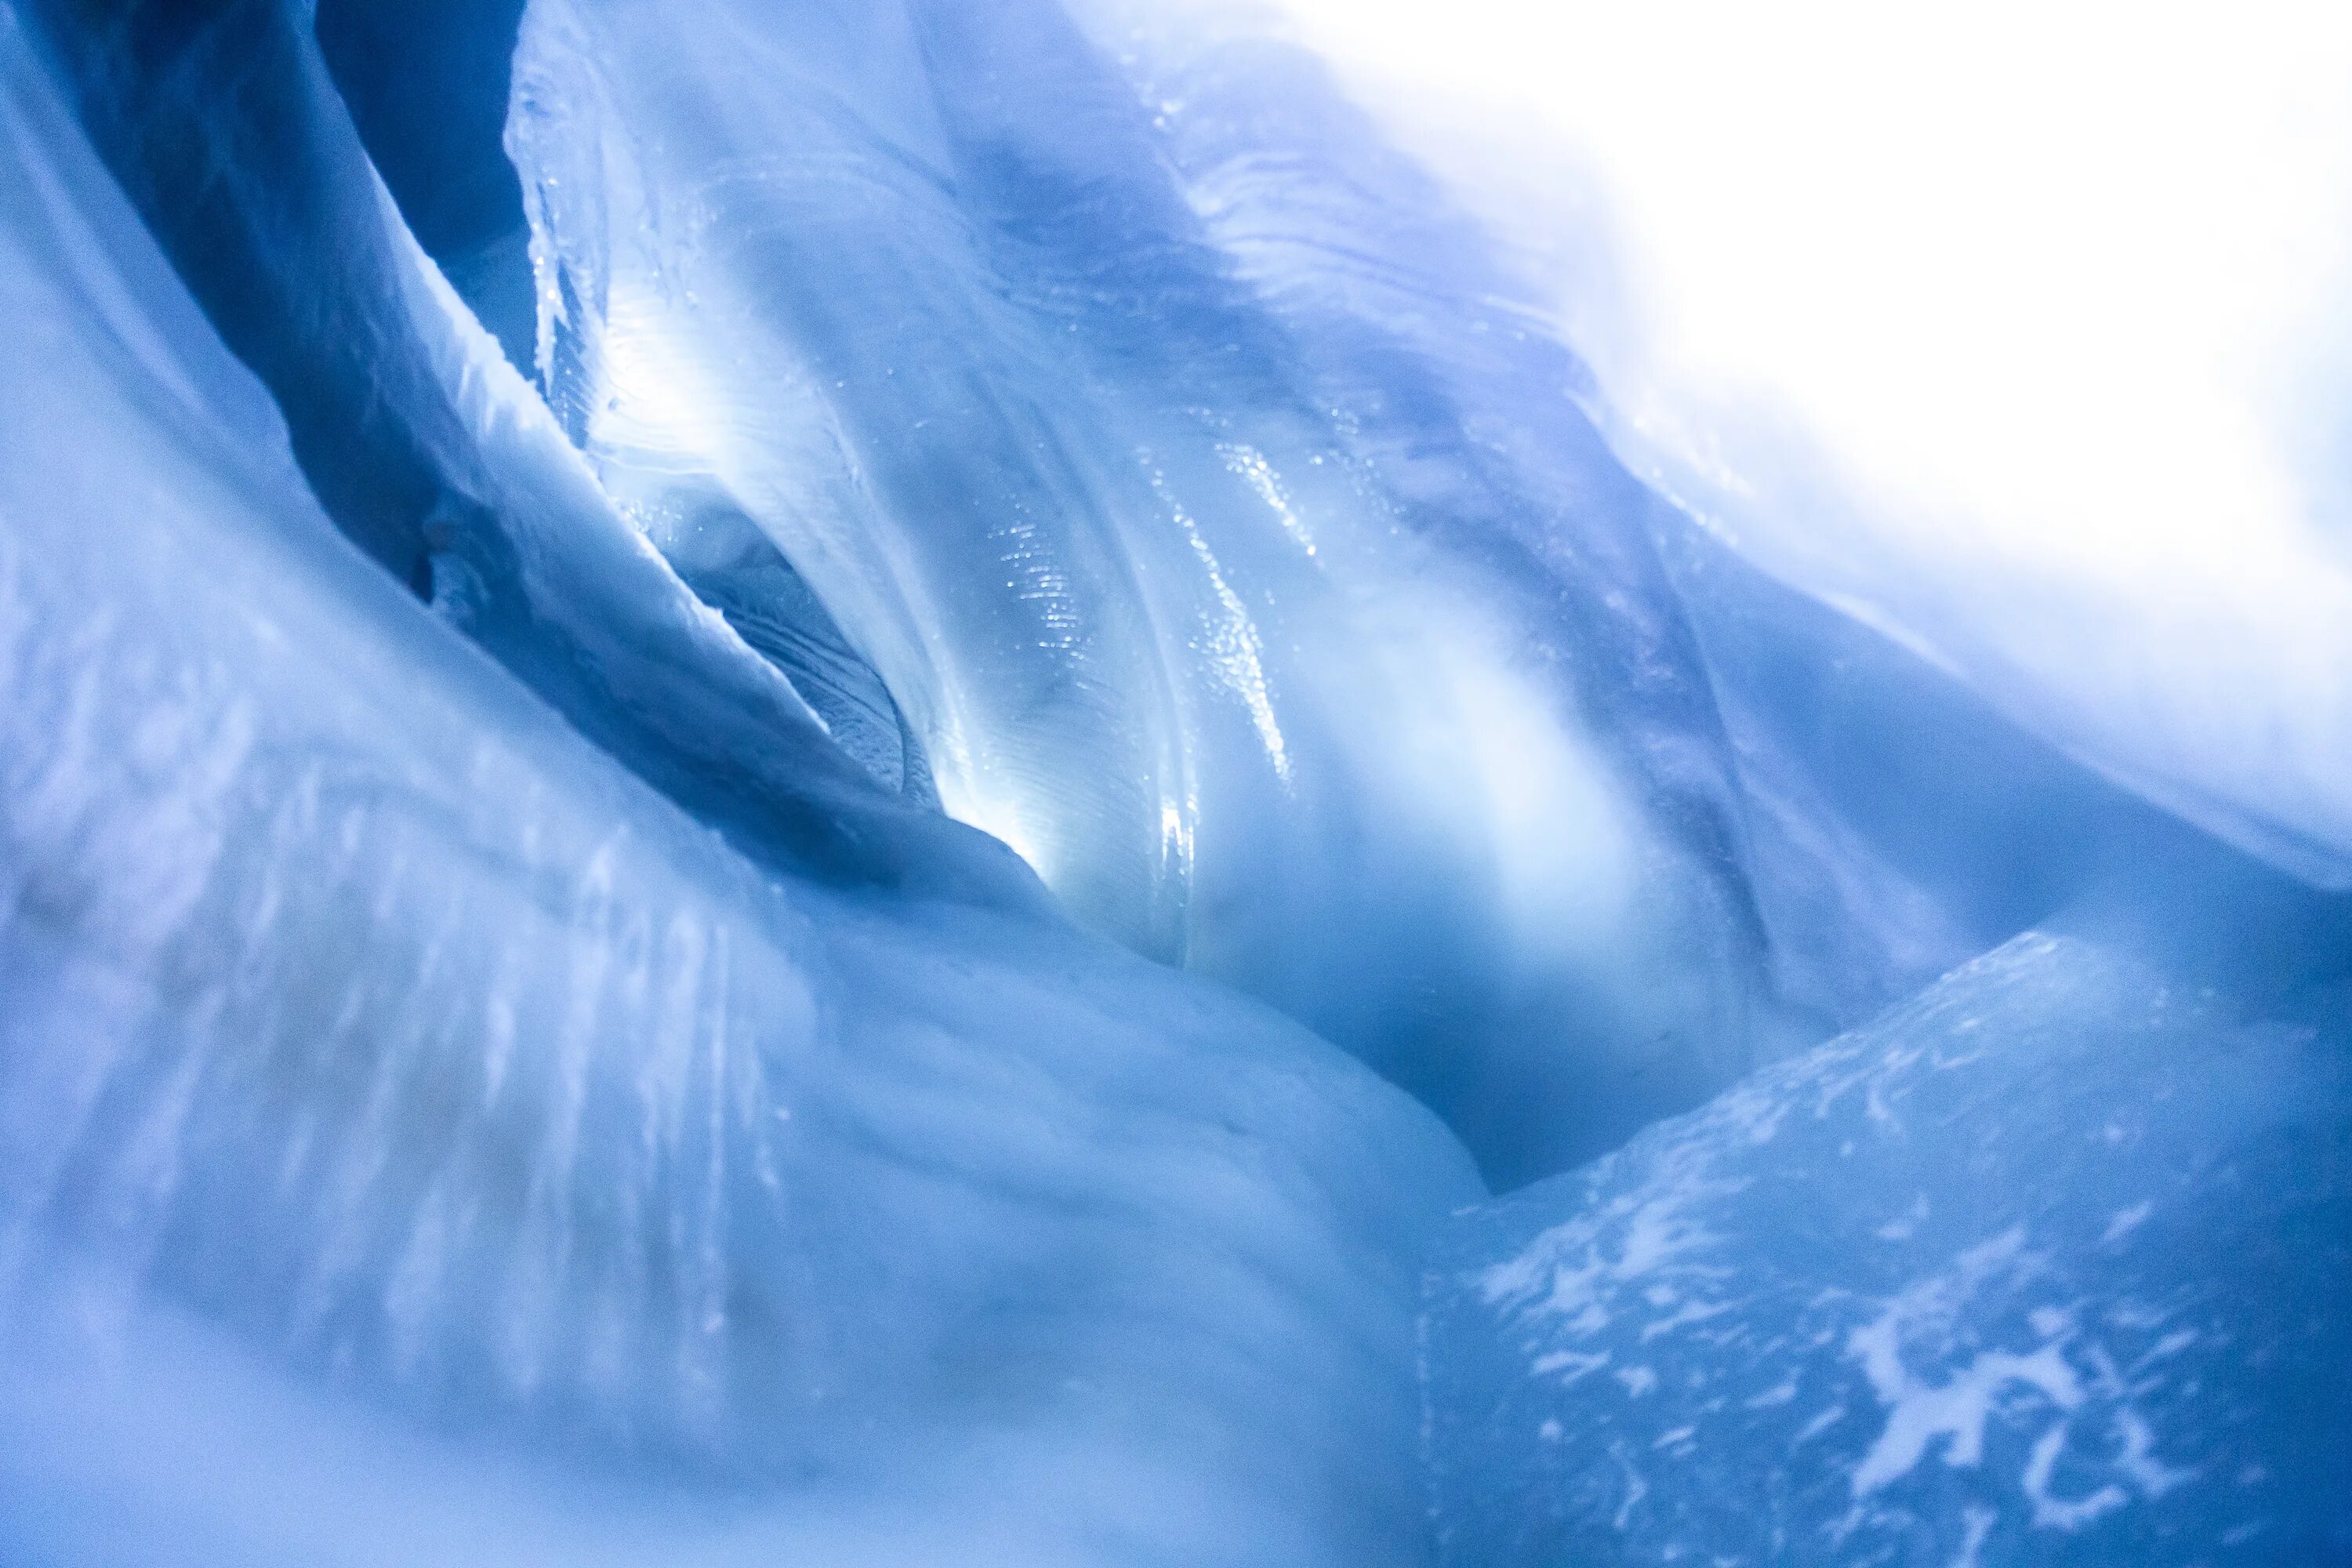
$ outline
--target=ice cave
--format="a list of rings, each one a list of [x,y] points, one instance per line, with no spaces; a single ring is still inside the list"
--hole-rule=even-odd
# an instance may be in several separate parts
[[[2352,16],[2339,5],[1656,0],[0,0],[0,1568],[2345,1568],[2352,1555]]]

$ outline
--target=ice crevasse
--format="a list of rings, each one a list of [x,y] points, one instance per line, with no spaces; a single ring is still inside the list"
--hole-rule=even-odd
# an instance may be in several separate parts
[[[1475,1188],[1465,1159],[1427,1114],[1297,1027],[1027,913],[894,899],[759,872],[714,834],[604,757],[336,535],[300,481],[272,406],[203,322],[67,118],[13,24],[7,34],[7,310],[38,336],[7,377],[5,1224],[9,1298],[0,1515],[11,1561],[167,1563],[772,1561],[780,1550],[831,1561],[1409,1561],[1414,1521],[1411,1239]]]
[[[8,1],[0,4],[0,308],[20,340],[0,366],[0,1559],[44,1563],[1550,1564],[1591,1561],[2328,1563],[2352,1538],[2329,1391],[2345,1387],[2351,906],[2270,827],[2019,726],[2015,696],[1769,575],[1628,469],[1608,397],[1522,264],[1307,50],[1150,6],[748,0]]]

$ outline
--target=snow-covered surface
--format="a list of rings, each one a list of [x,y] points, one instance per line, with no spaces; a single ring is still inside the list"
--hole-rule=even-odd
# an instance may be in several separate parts
[[[1423,1332],[1442,1560],[1477,1568],[1624,1560],[1720,1563],[2278,1563],[2333,1561],[2352,1545],[2352,1452],[2339,1415],[2352,1355],[2341,1294],[2352,1273],[2352,998],[2340,990],[2253,1005],[2095,940],[2029,933],[1962,968],[1862,1030],[1759,1074],[1695,1114],[1659,1125],[1600,1163],[1458,1217],[1441,1257]]]

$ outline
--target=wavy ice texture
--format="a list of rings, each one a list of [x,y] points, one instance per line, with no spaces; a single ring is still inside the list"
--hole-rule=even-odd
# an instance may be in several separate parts
[[[1648,500],[1556,395],[1566,358],[1522,339],[1527,368],[1491,398],[1538,386],[1575,447],[1531,477],[1494,453],[1404,345],[1381,383],[1336,386],[1314,361],[1309,321],[1252,290],[1201,219],[1132,88],[1052,4],[538,4],[524,16],[509,136],[535,231],[543,378],[604,483],[699,591],[742,602],[749,571],[782,560],[814,592],[900,709],[949,811],[1013,843],[1087,924],[1277,1004],[1437,1106],[1501,1182],[1552,1171],[1727,1081],[1784,1029],[1746,875],[1741,826],[1706,674],[1647,533]]]
[[[1475,1568],[1597,1556],[2250,1563],[2345,1552],[2343,1386],[2348,900],[2313,893],[2207,835],[2330,882],[2327,675],[2244,704],[2214,655],[2037,668],[2033,637],[2098,601],[2144,627],[2153,579],[2111,561],[2098,594],[1993,555],[1971,527],[1931,549],[1878,510],[1824,511],[1813,563],[1780,551],[1783,494],[1742,527],[1660,454],[1609,279],[1513,244],[1511,216],[1399,151],[1401,120],[1310,53],[1158,1],[532,0],[506,82],[519,0],[321,1],[148,0],[0,0],[0,315],[24,328],[0,375],[0,1555],[106,1565],[707,1563],[1406,1565],[1442,1552]],[[1256,992],[1424,1098],[1503,1184],[1544,1175],[1733,1086],[1597,1163],[1483,1207],[1463,1149],[1429,1117],[1295,1024],[1066,924],[1053,894],[1100,933]],[[2318,571],[2239,652],[2274,676],[2335,581]],[[2277,744],[2191,756],[2224,704]],[[1463,0],[1431,51],[1494,49]],[[1811,437],[1771,436],[1740,460],[1794,472]],[[1855,1033],[1731,1080],[1928,986]]]
[[[1699,1112],[1651,1128],[1617,1154],[1462,1217],[1442,1252],[1424,1333],[1441,1562],[1468,1568],[1536,1568],[1584,1561],[2161,1565],[2335,1562],[2352,1547],[2352,1450],[2339,1406],[2352,1372],[2352,1331],[2338,1306],[2352,1264],[2352,1019],[2338,923],[2332,984],[2238,984],[2129,939],[2032,932],[1972,963],[1858,1032],[1759,1074]]]
[[[632,1562],[1411,1563],[1422,1552],[1410,1338],[1417,1237],[1476,1188],[1459,1149],[1425,1113],[1294,1025],[1041,917],[910,898],[758,865],[634,776],[341,538],[304,484],[270,399],[226,351],[61,107],[5,7],[0,7],[0,310],[19,332],[0,392],[0,1556],[13,1562],[211,1565]]]
[[[520,187],[511,163],[497,153],[508,110],[513,37],[525,0],[319,0],[313,26],[320,53],[373,161],[413,234],[480,322],[497,337],[511,363],[528,371],[535,360],[535,310]]]
[[[276,395],[306,478],[343,531],[397,576],[430,593],[437,608],[603,748],[761,862],[841,883],[883,886],[1009,909],[1042,909],[1047,901],[1031,872],[997,842],[880,792],[785,675],[688,588],[609,501],[539,398],[427,259],[383,187],[319,56],[304,11],[276,0],[243,0],[194,8],[138,1],[35,0],[22,8],[74,87],[79,118],[224,339]]]
[[[1748,1064],[1852,1023],[2137,864],[2194,852],[2196,835],[2035,739],[1929,660],[1766,577],[1626,472],[1588,416],[1593,377],[1560,342],[1548,279],[1411,160],[1314,58],[1149,7],[1088,6],[1079,30],[1053,5],[751,7],[541,3],[525,13],[509,134],[536,238],[543,380],[604,483],[697,591],[748,629],[762,604],[811,603],[829,687],[885,782],[926,763],[948,809],[1015,843],[1088,924],[1275,1002],[1440,1109],[1502,1186],[1559,1169],[1720,1087]]]
[[[1664,4],[1278,0],[1266,13],[1345,64],[1357,94],[1479,212],[1549,253],[1549,304],[1600,372],[1587,404],[1631,466],[1771,572],[1885,629],[2059,748],[2216,835],[2324,887],[2352,886],[2352,506],[2343,456],[2352,329],[2343,303],[2352,270],[2352,23],[2338,10],[2277,0],[2220,14],[2013,3],[1886,9],[1828,0],[1766,10],[1717,0]],[[1221,32],[1268,26],[1219,15]]]
[[[1586,713],[1660,819],[1741,868],[1775,1000],[1810,1018],[1846,1026],[2084,897],[2171,898],[2176,867],[2213,863],[2205,837],[2027,735],[1958,682],[1862,624],[1762,574],[1701,525],[1631,479],[1578,406],[1594,392],[1591,371],[1562,344],[1554,258],[1520,252],[1398,145],[1326,60],[1296,46],[1157,4],[1087,5],[1081,13],[1152,113],[1160,145],[1210,237],[1286,330],[1319,404],[1342,412],[1354,446],[1400,486],[1431,531],[1548,587],[1530,645],[1567,672]]]

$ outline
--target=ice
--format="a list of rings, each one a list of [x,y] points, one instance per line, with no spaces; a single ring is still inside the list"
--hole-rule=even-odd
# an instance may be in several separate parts
[[[1960,969],[1864,1028],[1758,1075],[1695,1114],[1658,1125],[1605,1161],[1464,1216],[1446,1243],[1424,1331],[1442,1561],[1485,1567],[1625,1558],[1719,1563],[2259,1563],[2333,1560],[2352,1540],[2339,1393],[2352,1374],[2352,1335],[2333,1306],[2352,1265],[2352,993],[2343,988],[2340,923],[2314,984],[2272,952],[2221,973],[2210,931],[2189,960],[2142,932],[2028,933]]]
[[[1012,843],[1087,924],[1277,1004],[1440,1108],[1500,1182],[1552,1171],[1727,1081],[1790,1027],[1767,977],[1723,734],[1697,654],[1648,535],[1650,500],[1555,390],[1573,362],[1527,334],[1465,369],[1358,328],[1352,364],[1326,353],[1348,330],[1244,277],[1169,159],[1168,124],[1053,4],[898,2],[849,14],[821,5],[543,3],[524,15],[509,132],[534,229],[545,379],[603,482],[699,591],[740,604],[781,554],[894,698],[950,813]],[[1436,310],[1473,307],[1483,278],[1446,277]]]
[[[1253,59],[1118,70],[1040,0],[964,14],[877,11],[841,32],[838,60],[779,19],[551,4],[526,14],[513,76],[520,195],[492,195],[482,138],[392,135],[402,83],[478,74],[497,17],[360,51],[331,7],[341,78],[410,195],[395,209],[301,27],[268,5],[225,15],[175,41],[169,84],[146,91],[122,38],[60,24],[85,116],[215,323],[292,413],[296,454],[331,516],[608,752],[757,859],[844,884],[917,887],[1003,908],[1039,902],[1029,869],[936,809],[998,834],[1091,926],[1274,1002],[1439,1109],[1499,1184],[1551,1173],[1713,1091],[1755,1062],[1855,1019],[2061,902],[2070,884],[2165,836],[2165,826],[1954,697],[1948,679],[1761,580],[1628,476],[1562,389],[1588,380],[1488,243],[1310,70]],[[420,253],[411,218],[494,316],[525,206],[536,226],[542,406]],[[257,143],[289,124],[319,180],[289,195]],[[179,168],[193,144],[224,173],[193,200]],[[1843,671],[1826,718],[1817,674]]]
[[[1202,225],[1297,342],[1319,400],[1346,410],[1355,447],[1460,537],[1539,566],[1555,596],[1528,633],[1575,680],[1589,723],[1615,751],[1654,810],[1719,863],[1733,863],[1763,938],[1772,1000],[1812,1018],[1850,1026],[2066,903],[2084,888],[2189,852],[2194,834],[2021,730],[1963,684],[1846,615],[1775,582],[1685,513],[1635,484],[1579,408],[1595,394],[1592,371],[1563,343],[1555,254],[1526,255],[1502,241],[1464,195],[1400,152],[1391,124],[1358,103],[1332,65],[1311,52],[1157,5],[1088,6],[1096,30],[1146,103]]]
[[[1914,336],[1971,321],[2047,379],[1934,426],[1908,360],[1859,426],[1820,379],[1750,399],[1673,374],[1635,295],[1696,288],[1677,259],[1612,274],[1625,167],[1679,201],[1691,138],[1580,175],[1526,125],[1481,169],[1350,67],[1189,0],[268,0],[177,5],[0,0],[0,1561],[100,1565],[920,1563],[947,1568],[1503,1568],[1573,1561],[2301,1563],[2352,1552],[2342,1289],[2352,1275],[2352,898],[2345,895],[2343,571],[2302,527],[2343,500],[2331,437],[2305,434],[2298,501],[2251,486],[2232,543],[2212,483],[2231,430],[2183,431],[2158,381],[2086,402],[2079,339],[2028,353],[1969,295]],[[1579,5],[1578,115],[1720,129],[1687,101],[1749,23],[1727,19],[1675,70],[1611,72],[1657,16]],[[1555,64],[1540,27],[1505,52],[1463,5],[1355,8],[1357,41],[1417,37],[1507,89]],[[1793,308],[1717,323],[1797,381],[1861,363],[1823,294],[1762,250]],[[2251,242],[2242,286],[2183,309],[2183,369],[2208,372],[2215,310],[2275,282]],[[2123,470],[2138,416],[2178,464]],[[2296,161],[2234,211],[2309,183]]]
[[[110,29],[47,0],[26,8],[77,93],[81,120],[218,331],[278,399],[305,478],[342,530],[397,576],[431,594],[437,607],[604,749],[758,858],[840,882],[923,887],[1003,908],[1042,907],[1034,876],[997,843],[878,794],[852,754],[833,743],[811,701],[700,598],[616,511],[541,403],[422,251],[374,173],[297,7],[257,4],[182,18],[149,12]]]
[[[1549,312],[1597,368],[1590,406],[1628,463],[1776,574],[1879,625],[2066,752],[2280,867],[2334,887],[2352,883],[2352,559],[2341,441],[2352,363],[2346,220],[2352,217],[2352,27],[2341,14],[2289,1],[2232,13],[2120,12],[2090,0],[1874,11],[1831,0],[1760,10],[1727,0],[1415,5],[1288,0],[1247,12],[1223,0],[1128,6],[1207,13],[1225,34],[1272,30],[1265,14],[1343,64],[1352,93],[1483,216],[1537,252]]]
[[[0,378],[0,1556],[13,1563],[198,1564],[632,1562],[1410,1563],[1422,1552],[1410,1336],[1419,1237],[1475,1188],[1461,1151],[1425,1112],[1290,1023],[1032,912],[997,910],[755,860],[648,786],[343,538],[310,495],[264,386],[230,357],[72,124],[6,11],[0,18],[0,311],[20,332]],[[914,864],[955,847],[911,832],[887,849]]]
[[[520,188],[510,162],[495,154],[507,119],[513,35],[524,0],[413,0],[394,7],[367,0],[324,0],[316,7],[315,32],[320,53],[378,172],[416,239],[515,364],[529,369],[535,358],[535,314]]]

